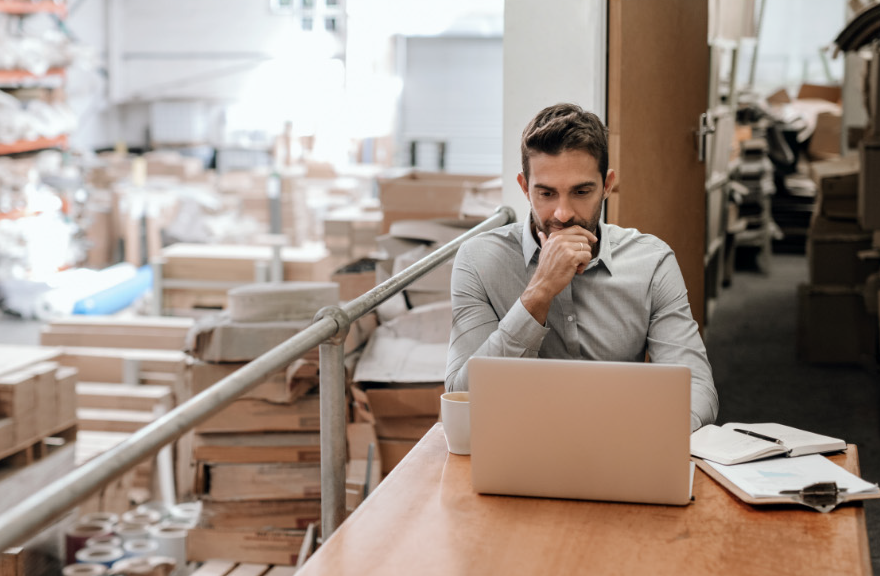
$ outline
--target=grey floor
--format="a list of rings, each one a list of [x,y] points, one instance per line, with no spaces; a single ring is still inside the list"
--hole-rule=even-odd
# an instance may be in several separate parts
[[[862,476],[872,482],[880,482],[880,377],[875,367],[812,366],[797,362],[795,355],[797,304],[797,284],[808,282],[806,259],[801,255],[774,255],[768,274],[739,270],[734,276],[732,286],[722,291],[706,332],[706,343],[720,399],[719,422],[777,422],[841,438],[858,446]],[[880,573],[880,500],[868,501],[866,514],[874,573]]]
[[[801,255],[773,255],[769,274],[739,269],[734,276],[732,286],[723,290],[706,330],[706,342],[721,402],[719,421],[778,422],[842,438],[858,446],[863,477],[873,482],[880,482],[880,376],[877,371],[859,367],[818,367],[799,363],[795,356],[797,299],[796,292],[798,284],[807,282],[806,258]],[[0,317],[0,343],[36,344],[39,340],[40,323]],[[874,572],[880,573],[880,499],[867,502],[867,520]]]

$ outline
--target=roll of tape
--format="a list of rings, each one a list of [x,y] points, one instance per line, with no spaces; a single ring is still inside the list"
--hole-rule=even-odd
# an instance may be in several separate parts
[[[101,564],[81,563],[66,565],[62,570],[62,576],[105,576],[107,573],[107,567]]]
[[[184,503],[174,506],[170,509],[170,521],[185,523],[194,527],[198,522],[201,514],[202,506],[202,502],[190,502],[188,503]]]
[[[83,515],[80,519],[79,523],[101,523],[113,525],[119,521],[119,515],[111,512],[94,512]]]
[[[113,529],[114,533],[125,541],[136,539],[142,539],[148,536],[147,526],[140,524],[135,524],[119,523]]]
[[[115,576],[169,576],[175,569],[176,563],[173,558],[158,556],[145,556],[147,557],[130,558],[121,560],[115,563],[111,568],[111,573]]]
[[[139,505],[136,509],[137,512],[147,513],[154,512],[158,512],[160,516],[159,521],[166,519],[169,516],[170,508],[167,504],[157,501],[152,501]]]
[[[76,553],[76,561],[82,563],[86,563],[101,564],[109,568],[113,564],[124,557],[124,552],[122,548],[101,545],[82,549]]]
[[[158,546],[157,555],[166,556],[174,559],[178,567],[183,567],[186,563],[186,544],[187,530],[161,524],[149,528],[151,538],[157,542]]]
[[[145,539],[133,539],[125,542],[123,548],[126,557],[130,558],[148,556],[157,552],[158,548],[158,544],[155,540],[143,538]]]
[[[92,522],[90,523],[75,523],[65,531],[66,564],[73,564],[77,562],[76,553],[86,546],[86,542],[92,537],[103,536],[112,534],[112,529],[110,525],[102,522]]]
[[[156,510],[144,509],[143,511],[139,510],[133,510],[123,513],[121,519],[123,523],[130,524],[137,524],[147,526],[159,523],[162,518],[162,514]]]
[[[122,547],[123,543],[122,538],[114,534],[106,534],[104,535],[94,536],[86,540],[84,547],[105,546],[118,547]]]

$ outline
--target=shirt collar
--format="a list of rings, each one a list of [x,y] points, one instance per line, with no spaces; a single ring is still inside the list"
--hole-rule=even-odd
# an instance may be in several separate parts
[[[604,222],[600,222],[599,256],[592,260],[588,268],[598,265],[599,262],[603,263],[607,270],[612,273],[612,258],[609,226]],[[531,232],[531,224],[532,214],[530,210],[523,225],[522,238],[523,257],[525,265],[528,266],[534,257],[536,252],[540,247]]]

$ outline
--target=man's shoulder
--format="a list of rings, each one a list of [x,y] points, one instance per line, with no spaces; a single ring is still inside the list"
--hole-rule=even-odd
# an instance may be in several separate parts
[[[472,250],[477,249],[482,250],[494,247],[503,248],[517,248],[521,250],[522,240],[522,228],[523,224],[520,222],[515,222],[482,233],[468,240],[462,245],[461,249]]]
[[[609,234],[612,247],[616,249],[629,248],[635,248],[641,250],[645,250],[659,254],[671,253],[672,249],[667,243],[658,237],[652,234],[644,233],[635,228],[625,228],[612,224],[607,224],[607,230]]]

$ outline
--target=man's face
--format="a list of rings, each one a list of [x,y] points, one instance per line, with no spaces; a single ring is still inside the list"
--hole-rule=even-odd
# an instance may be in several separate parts
[[[598,169],[598,160],[588,153],[578,150],[567,150],[555,155],[540,153],[530,157],[530,177],[527,183],[521,173],[518,180],[531,206],[532,219],[537,229],[549,237],[553,233],[564,228],[577,225],[596,234],[601,213],[602,201],[610,194],[614,181],[614,171],[609,170],[604,183]]]

